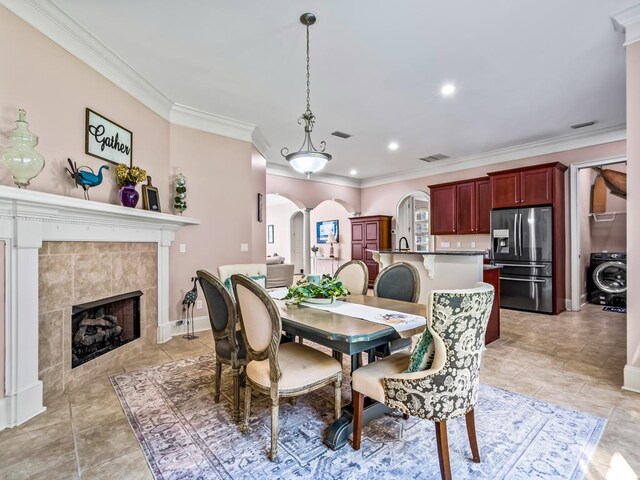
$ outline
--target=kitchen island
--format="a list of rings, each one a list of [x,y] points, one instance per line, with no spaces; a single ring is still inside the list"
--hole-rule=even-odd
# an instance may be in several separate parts
[[[421,286],[418,302],[426,304],[428,291],[439,289],[456,289],[471,288],[478,282],[483,281],[483,261],[484,253],[479,251],[461,251],[429,252],[393,249],[386,250],[370,250],[375,261],[379,264],[381,269],[400,262],[406,262],[417,268],[420,274]]]

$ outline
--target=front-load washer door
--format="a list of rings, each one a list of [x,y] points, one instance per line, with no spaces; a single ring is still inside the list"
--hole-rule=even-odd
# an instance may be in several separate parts
[[[615,294],[625,293],[627,289],[627,277],[626,273],[627,267],[625,263],[617,261],[609,261],[599,264],[593,271],[593,280],[596,286],[602,291],[608,293],[617,293]]]

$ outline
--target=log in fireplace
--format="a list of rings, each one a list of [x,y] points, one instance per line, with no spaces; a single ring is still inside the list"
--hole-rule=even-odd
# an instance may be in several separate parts
[[[72,367],[74,368],[100,356],[140,337],[140,298],[143,293],[139,291],[135,291],[91,302],[73,306],[71,322]]]

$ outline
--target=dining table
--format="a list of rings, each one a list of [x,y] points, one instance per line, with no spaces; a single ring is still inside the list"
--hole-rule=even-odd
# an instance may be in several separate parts
[[[341,361],[344,355],[350,355],[351,372],[362,365],[362,353],[368,353],[368,362],[375,361],[374,351],[377,347],[387,345],[390,341],[403,337],[408,337],[423,332],[425,324],[399,333],[391,324],[380,323],[334,312],[329,308],[321,309],[301,304],[288,303],[282,300],[276,300],[281,316],[283,330],[287,333],[329,348],[333,351],[334,357]],[[364,295],[348,295],[343,301],[410,315],[426,317],[426,308],[424,304],[413,303]],[[330,425],[324,443],[335,451],[346,444],[353,430],[353,411],[351,403],[343,407],[341,416]],[[389,412],[388,406],[368,398],[365,404],[363,420],[364,424]]]

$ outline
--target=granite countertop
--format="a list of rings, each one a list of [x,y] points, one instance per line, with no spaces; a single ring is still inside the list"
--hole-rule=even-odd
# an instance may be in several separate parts
[[[469,256],[484,256],[484,251],[443,251],[429,252],[409,250],[391,249],[385,249],[383,250],[368,250],[370,251],[379,253],[383,254],[385,253],[408,254],[431,255],[441,255],[458,256],[462,255]]]
[[[489,270],[500,269],[503,267],[498,265],[484,264],[483,266],[483,270]]]

